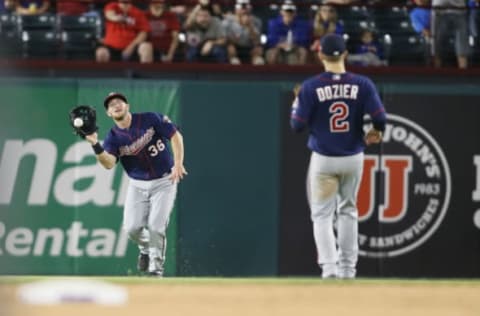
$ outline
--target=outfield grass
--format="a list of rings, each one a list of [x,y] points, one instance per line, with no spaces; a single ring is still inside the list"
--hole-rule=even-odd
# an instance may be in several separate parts
[[[135,276],[45,276],[34,275],[30,276],[0,276],[0,284],[19,284],[37,281],[61,279],[67,278],[80,279],[92,279],[121,284],[139,284],[152,283],[175,284],[197,284],[206,285],[210,284],[214,285],[227,284],[253,284],[294,285],[307,285],[336,284],[377,285],[463,285],[480,286],[480,279],[444,279],[422,278],[358,278],[354,280],[322,280],[321,278],[307,277],[228,277],[178,277],[158,278]]]

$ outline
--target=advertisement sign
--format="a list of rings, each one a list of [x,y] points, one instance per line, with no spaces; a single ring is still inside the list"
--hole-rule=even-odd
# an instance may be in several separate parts
[[[390,257],[397,256],[407,253],[420,246],[433,234],[442,222],[448,209],[451,193],[451,180],[450,169],[444,153],[440,146],[428,132],[413,121],[395,114],[388,114],[388,123],[384,133],[383,144],[376,147],[377,154],[371,154],[376,150],[369,148],[365,156],[363,176],[358,196],[357,206],[361,232],[359,238],[360,255],[367,257]]]

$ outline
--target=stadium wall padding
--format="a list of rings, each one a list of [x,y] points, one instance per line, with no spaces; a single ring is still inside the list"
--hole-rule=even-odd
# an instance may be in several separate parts
[[[227,81],[110,79],[66,79],[1,78],[0,85],[2,115],[0,119],[0,274],[124,275],[135,274],[137,250],[121,231],[122,208],[126,179],[120,167],[106,171],[96,164],[91,147],[74,136],[68,122],[68,111],[77,104],[96,105],[101,136],[113,122],[104,114],[102,100],[109,91],[119,91],[127,95],[133,111],[161,111],[178,123],[185,140],[185,164],[189,174],[180,185],[175,208],[168,231],[167,276],[242,276],[319,275],[305,191],[305,177],[310,152],[306,149],[306,134],[293,134],[288,127],[293,82],[231,80]],[[378,82],[379,91],[390,116],[386,139],[382,146],[371,146],[366,153],[366,165],[360,195],[360,257],[358,267],[358,276],[413,277],[480,277],[480,128],[478,123],[480,88],[477,84],[433,82],[410,84],[403,78],[395,83]]]
[[[276,84],[256,82],[230,83],[188,81],[183,83],[181,91],[182,115],[182,128],[185,134],[186,152],[186,165],[190,173],[182,188],[180,198],[182,207],[179,216],[180,235],[178,245],[179,275],[216,275],[230,276],[273,275],[277,274],[277,253],[279,172],[279,133],[280,129],[279,112],[280,95]]]

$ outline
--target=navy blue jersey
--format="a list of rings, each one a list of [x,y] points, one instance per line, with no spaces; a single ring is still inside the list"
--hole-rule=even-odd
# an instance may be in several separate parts
[[[356,154],[363,151],[365,147],[363,126],[364,122],[363,118],[365,114],[369,114],[376,128],[384,129],[386,117],[384,108],[374,85],[367,77],[347,72],[342,74],[335,74],[328,71],[303,81],[299,94],[293,104],[291,120],[294,128],[302,125],[309,127],[309,134],[308,147],[313,151],[326,156],[347,156]]]
[[[150,180],[160,178],[170,172],[173,165],[173,158],[167,143],[170,138],[176,133],[176,126],[165,116],[161,114],[147,112],[145,113],[132,113],[132,119],[130,127],[126,129],[122,129],[116,126],[111,129],[105,139],[103,145],[106,151],[119,159],[126,172],[131,178],[141,180]]]

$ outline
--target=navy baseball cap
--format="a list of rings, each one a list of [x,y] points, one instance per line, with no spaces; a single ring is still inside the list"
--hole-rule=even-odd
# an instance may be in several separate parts
[[[108,109],[108,105],[111,100],[115,98],[118,98],[122,100],[126,103],[128,103],[127,99],[123,94],[115,92],[112,92],[108,94],[104,101],[104,105],[105,109]]]
[[[335,34],[328,34],[324,36],[323,36],[320,41],[320,50],[324,55],[331,56],[340,56],[346,49],[346,47],[345,42],[342,36]]]

